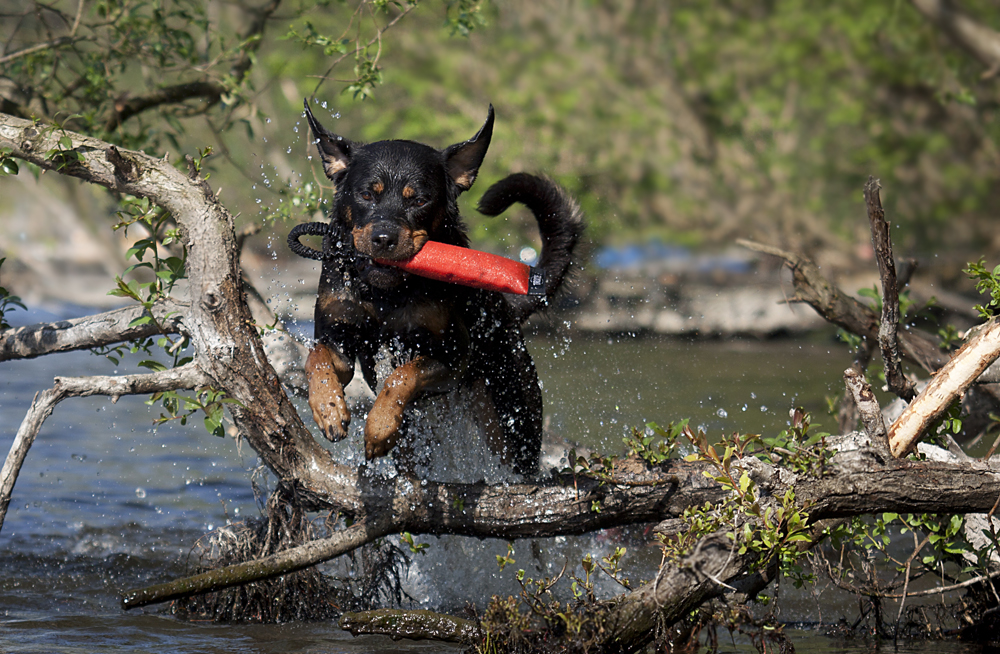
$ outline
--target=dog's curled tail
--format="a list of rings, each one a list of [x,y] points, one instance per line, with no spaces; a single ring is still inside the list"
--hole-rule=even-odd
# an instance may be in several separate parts
[[[549,179],[525,173],[515,173],[499,181],[488,189],[479,202],[478,211],[489,216],[498,216],[517,201],[530,209],[537,220],[543,247],[536,265],[546,272],[545,296],[508,296],[516,317],[523,322],[533,313],[550,302],[563,282],[571,265],[574,251],[583,232],[584,224],[582,213],[576,202],[562,189]]]

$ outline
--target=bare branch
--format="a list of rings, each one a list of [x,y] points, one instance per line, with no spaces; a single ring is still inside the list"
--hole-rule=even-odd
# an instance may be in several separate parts
[[[0,332],[0,361],[32,358],[53,353],[94,348],[167,333],[177,333],[183,331],[182,312],[187,308],[187,304],[172,300],[160,300],[153,305],[151,317],[154,321],[132,326],[132,321],[149,315],[142,306],[137,305],[84,317],[54,322],[29,325]]]
[[[889,390],[908,403],[915,396],[914,383],[906,379],[902,372],[897,335],[899,320],[899,292],[893,255],[889,223],[885,220],[879,194],[879,182],[870,176],[864,188],[864,194],[872,236],[872,240],[880,274],[882,290],[882,310],[878,333],[878,338]]]
[[[0,474],[0,529],[2,527],[15,482],[28,452],[44,422],[51,414],[56,404],[69,397],[81,397],[95,395],[110,395],[115,402],[122,395],[154,393],[161,391],[196,388],[210,382],[197,365],[192,363],[181,367],[155,373],[115,377],[100,376],[56,378],[53,387],[36,395],[15,437]]]
[[[37,44],[23,49],[0,58],[0,64],[4,64],[22,57],[41,51],[60,47],[73,44],[85,40],[89,40],[85,37],[63,36],[44,43]]]
[[[828,321],[873,342],[877,340],[880,319],[873,311],[845,293],[823,275],[815,264],[807,258],[770,246],[738,238],[737,244],[752,250],[781,257],[791,269],[796,293],[793,300],[807,303]],[[942,353],[934,339],[920,332],[905,329],[897,334],[901,355],[915,362],[929,372],[933,372],[947,363],[948,357]]]
[[[861,372],[853,367],[845,370],[844,376],[847,387],[861,416],[862,423],[871,445],[886,462],[891,458],[887,433],[880,406],[870,386]]]
[[[120,125],[130,118],[149,109],[169,104],[178,104],[192,100],[204,100],[209,106],[217,103],[226,91],[225,87],[218,82],[202,81],[169,86],[145,95],[132,98],[126,96],[118,99],[114,104],[114,110],[103,127],[108,132],[114,131]]]
[[[265,558],[229,566],[172,582],[126,592],[121,601],[122,608],[126,610],[197,594],[210,592],[230,587],[294,572],[353,550],[367,543],[391,533],[390,522],[386,516],[369,521],[358,522],[326,539],[316,540],[297,547],[285,550]]]
[[[901,457],[908,453],[916,444],[925,431],[931,426],[1000,355],[1000,320],[994,318],[989,322],[979,327],[974,335],[956,352],[948,363],[938,371],[925,388],[903,412],[890,428],[889,433],[890,446],[894,456]]]

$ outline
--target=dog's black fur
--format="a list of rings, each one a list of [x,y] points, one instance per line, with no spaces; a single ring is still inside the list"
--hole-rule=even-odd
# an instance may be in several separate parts
[[[323,262],[315,313],[316,344],[308,357],[309,401],[316,422],[331,441],[344,438],[351,417],[342,390],[352,377],[356,360],[360,362],[367,384],[376,389],[376,359],[389,355],[393,368],[369,413],[365,428],[366,458],[386,455],[405,430],[404,409],[415,397],[465,386],[470,391],[490,448],[522,475],[537,470],[542,436],[542,399],[534,365],[525,347],[520,325],[529,315],[552,299],[566,274],[584,225],[577,205],[550,180],[523,173],[511,175],[490,188],[479,203],[479,212],[495,217],[517,201],[529,207],[538,221],[543,243],[539,265],[548,273],[545,297],[514,296],[429,280],[374,261],[409,259],[429,240],[466,247],[470,244],[456,204],[460,194],[472,186],[492,137],[494,113],[490,105],[487,121],[472,139],[440,150],[413,141],[389,140],[364,145],[346,140],[321,127],[306,102],[306,113],[326,174],[336,185],[334,206],[323,244]]]

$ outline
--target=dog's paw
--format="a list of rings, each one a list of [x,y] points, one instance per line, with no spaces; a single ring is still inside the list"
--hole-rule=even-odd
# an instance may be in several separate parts
[[[347,436],[351,415],[342,393],[333,392],[329,394],[310,394],[309,402],[314,420],[327,439],[334,442],[342,440]]]
[[[403,406],[393,406],[396,402],[388,401],[379,401],[386,398],[379,397],[376,401],[368,415],[365,428],[365,453],[368,460],[386,455],[395,445],[400,435],[399,431],[403,421]]]

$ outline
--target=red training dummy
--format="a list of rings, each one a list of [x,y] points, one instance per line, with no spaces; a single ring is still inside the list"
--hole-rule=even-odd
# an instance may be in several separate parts
[[[483,289],[522,295],[545,295],[545,276],[543,270],[497,255],[432,241],[428,241],[416,255],[406,260],[394,260],[376,259],[377,263],[397,267],[407,272],[431,279]]]

